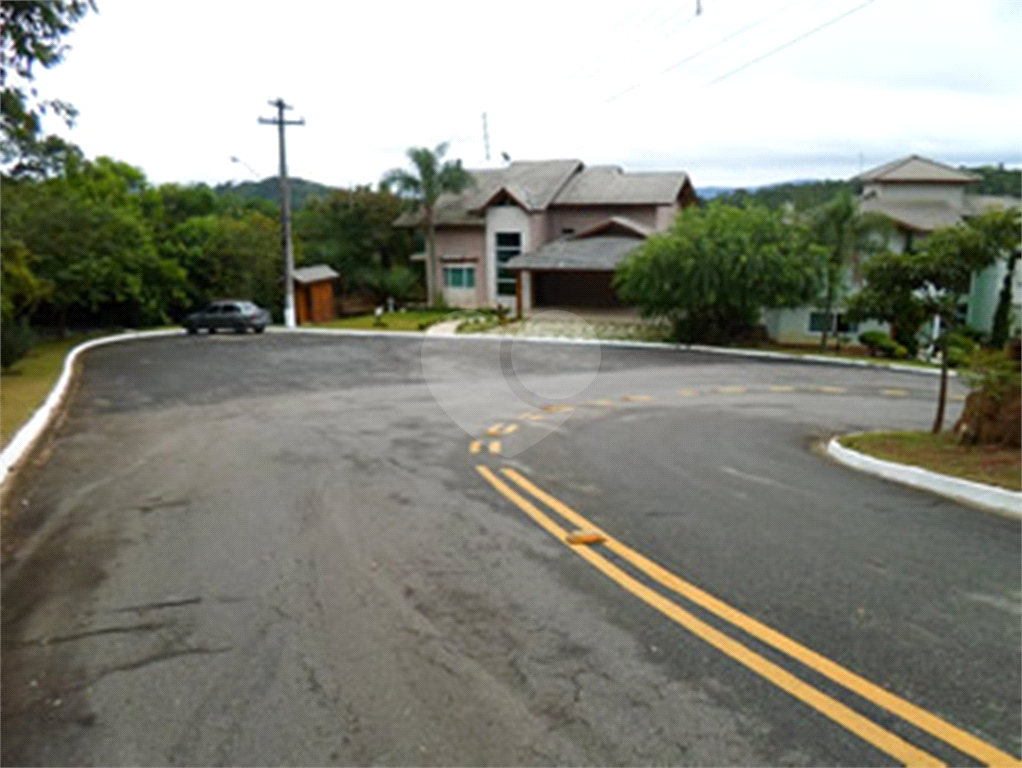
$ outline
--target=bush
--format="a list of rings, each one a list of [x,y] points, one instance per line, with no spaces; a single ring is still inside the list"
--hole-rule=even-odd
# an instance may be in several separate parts
[[[870,356],[875,357],[879,354],[888,358],[905,358],[908,354],[906,347],[891,339],[885,332],[878,330],[872,330],[861,333],[858,340],[868,349]]]
[[[967,366],[972,358],[980,347],[980,343],[976,338],[976,334],[973,329],[963,328],[949,333],[946,342],[949,367],[955,368]]]
[[[3,320],[0,336],[0,365],[4,370],[8,370],[27,355],[34,345],[35,341],[35,336],[26,321]]]

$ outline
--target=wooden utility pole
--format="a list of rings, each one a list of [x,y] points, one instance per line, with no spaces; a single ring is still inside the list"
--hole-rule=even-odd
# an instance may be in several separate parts
[[[279,98],[268,103],[277,108],[277,118],[258,118],[259,124],[269,124],[278,126],[279,148],[279,176],[281,200],[281,227],[282,245],[285,267],[285,297],[284,318],[286,327],[292,328],[296,326],[293,276],[294,264],[291,235],[290,208],[290,195],[287,175],[285,141],[285,125],[304,125],[304,119],[286,120],[283,111],[293,109]]]

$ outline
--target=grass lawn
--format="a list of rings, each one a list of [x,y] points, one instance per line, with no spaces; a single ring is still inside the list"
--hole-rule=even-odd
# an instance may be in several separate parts
[[[326,323],[317,324],[317,327],[328,328],[338,328],[392,331],[419,331],[438,321],[442,320],[455,310],[433,311],[411,311],[388,313],[381,318],[383,325],[377,325],[375,315],[367,314],[343,318]]]
[[[926,432],[888,432],[841,437],[840,442],[844,446],[881,459],[912,465],[964,479],[1002,487],[1017,491],[1022,490],[1022,453],[1019,449],[990,446],[973,446],[959,445],[952,433],[946,432],[936,435]]]
[[[45,399],[61,372],[64,360],[70,349],[88,339],[100,334],[72,336],[66,339],[41,342],[9,371],[0,372],[0,445],[5,445]]]

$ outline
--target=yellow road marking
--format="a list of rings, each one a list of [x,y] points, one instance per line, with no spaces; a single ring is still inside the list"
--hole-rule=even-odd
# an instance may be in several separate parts
[[[885,389],[881,391],[883,395],[893,397],[904,397],[910,394],[908,390],[900,389]]]
[[[526,412],[518,415],[514,418],[521,420],[534,421],[540,421],[545,419],[544,415],[537,413],[530,412]]]
[[[692,396],[699,396],[699,389],[679,389],[677,392],[678,395],[691,397]]]
[[[965,400],[965,396],[958,394],[954,394],[949,396],[950,400],[958,402],[961,402]]]
[[[489,453],[494,454],[500,454],[501,450],[501,441],[490,441],[488,447]]]
[[[496,436],[501,434],[501,430],[503,423],[498,422],[490,427],[487,431],[487,434],[491,436]]]
[[[595,399],[587,401],[582,405],[597,407],[612,407],[616,404],[612,401],[607,399]]]
[[[508,435],[513,433],[519,429],[519,425],[514,423],[508,423],[502,430],[499,434]]]
[[[845,387],[823,385],[818,387],[817,386],[818,391],[828,393],[845,393],[846,391]]]
[[[717,388],[718,393],[722,393],[737,394],[746,392],[747,388],[743,386],[725,386]]]
[[[472,441],[469,446],[469,450],[471,454],[476,454],[480,453],[483,444],[479,441]]]
[[[796,389],[794,386],[786,385],[773,385],[769,387],[769,391],[776,392],[792,392]]]
[[[571,547],[573,551],[619,585],[692,633],[788,693],[905,765],[920,766],[943,766],[942,762],[932,755],[917,748],[838,701],[812,687],[786,670],[704,622],[678,605],[634,578],[589,547]],[[479,465],[475,468],[497,491],[531,517],[537,524],[560,541],[566,542],[569,534],[534,505],[501,480],[487,467]],[[504,474],[510,477],[509,470],[504,470]]]
[[[628,402],[648,402],[653,400],[653,396],[643,395],[625,395],[621,397],[621,400]]]
[[[574,410],[574,406],[563,404],[554,404],[550,405],[546,405],[542,406],[542,410],[549,412],[563,412],[570,411]]]
[[[839,684],[965,753],[989,765],[1022,765],[1019,759],[989,744],[908,701],[897,696],[712,596],[696,586],[680,578],[607,534],[573,509],[536,486],[513,469],[504,469],[502,473],[577,527],[605,535],[608,548],[656,581],[736,626],[757,639],[781,651]]]

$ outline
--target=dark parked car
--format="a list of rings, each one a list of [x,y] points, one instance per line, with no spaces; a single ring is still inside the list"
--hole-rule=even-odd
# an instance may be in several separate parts
[[[221,329],[244,333],[249,329],[261,334],[271,322],[271,316],[269,312],[248,301],[220,301],[212,304],[204,310],[188,315],[182,323],[190,335],[204,328],[213,333]]]

